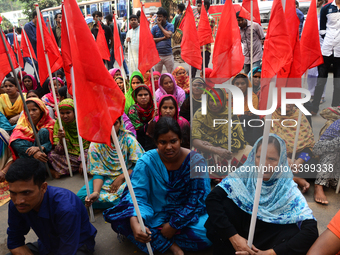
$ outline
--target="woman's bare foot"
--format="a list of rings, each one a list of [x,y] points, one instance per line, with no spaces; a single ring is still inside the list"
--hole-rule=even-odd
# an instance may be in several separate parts
[[[303,178],[298,177],[294,177],[293,179],[295,183],[297,183],[300,188],[301,188],[301,192],[304,193],[305,193],[309,190],[310,186],[310,184]]]
[[[50,168],[50,172],[51,172],[53,178],[56,179],[60,179],[60,173],[56,171],[55,170]]]
[[[315,202],[319,203],[323,205],[328,205],[329,202],[328,201],[323,189],[323,187],[324,186],[320,185],[315,184],[314,191],[314,198]]]
[[[184,255],[184,253],[182,249],[175,243],[173,243],[173,244],[170,248],[170,249],[174,255]]]

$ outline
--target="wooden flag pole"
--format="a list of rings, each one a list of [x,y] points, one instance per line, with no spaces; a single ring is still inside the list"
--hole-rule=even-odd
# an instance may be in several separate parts
[[[32,58],[32,54],[30,48],[31,47],[28,47],[29,55],[30,53],[30,58],[32,62],[34,70],[35,73],[38,81],[39,84],[40,82],[39,75],[36,68],[33,57]],[[23,28],[22,27],[24,38],[27,46],[28,44],[29,46],[28,41],[28,40],[25,32]]]
[[[231,130],[232,126],[232,94],[230,90],[228,93],[228,149],[231,153],[232,152],[231,143],[232,143],[231,138],[232,134]],[[231,160],[232,159],[228,160],[228,165],[231,166]]]
[[[16,75],[14,75],[15,80],[16,82],[17,88],[19,92],[21,99],[23,103],[24,109],[25,111],[31,126],[34,134],[35,140],[38,146],[40,151],[43,153],[43,150],[40,142],[39,137],[36,131],[35,125],[34,125],[31,117],[29,113],[25,99],[20,85]],[[8,59],[10,65],[12,70],[13,74],[15,74],[15,70],[13,65],[12,60],[10,56],[9,50],[5,41],[5,37],[4,39],[2,28],[0,26],[0,31],[2,42],[4,45]],[[49,168],[47,162],[45,162],[46,169],[50,178],[53,179]]]
[[[250,38],[251,43],[250,52],[250,74],[251,84],[253,84],[253,71],[252,73],[253,69],[253,22],[254,24],[253,19],[253,0],[251,0],[250,4],[251,10],[251,30],[250,34],[251,40]],[[247,73],[246,75],[248,75]]]
[[[205,82],[206,80],[205,65],[205,59],[206,59],[205,55],[205,51],[206,45],[203,45],[203,66],[202,64],[203,70],[202,69],[203,73],[203,78]]]
[[[153,71],[151,68],[151,81],[153,93],[153,99],[155,110],[155,112],[157,112],[157,108],[156,93],[154,81]]]
[[[43,48],[45,53],[45,57],[49,75],[50,80],[51,90],[53,95],[54,101],[56,105],[57,116],[61,131],[62,129],[63,131],[63,127],[60,115],[59,108],[57,103],[57,99],[54,87],[52,74],[48,56],[46,49],[43,35],[42,24],[40,13],[39,6],[38,4],[35,4],[35,8],[37,13],[38,23],[39,21],[40,32],[42,39]],[[70,162],[68,151],[65,138],[62,139],[62,140],[66,158],[70,175],[72,178],[73,176],[73,174]]]
[[[125,93],[127,92],[126,83],[127,78],[124,67],[123,59],[122,54],[122,50],[118,51],[120,52],[120,56],[122,65],[120,66],[122,75],[123,77],[124,83],[124,87]]]
[[[190,123],[191,128],[192,127],[193,119],[193,101],[192,86],[192,72],[190,64],[189,67],[189,80],[190,96],[190,121],[191,119]]]
[[[82,137],[80,136],[78,122],[77,108],[76,95],[75,82],[73,66],[72,66],[70,71],[71,77],[72,88],[73,94],[74,106],[76,122],[78,136],[78,140],[80,148],[81,162],[82,160],[83,173],[86,190],[87,196],[90,197],[90,192],[88,180],[86,164]],[[89,208],[90,216],[90,222],[95,222],[93,209],[92,204]],[[67,30],[69,36],[69,30],[67,24],[68,24],[67,20],[67,16],[64,5],[62,4],[63,11],[65,16],[65,23]]]
[[[136,197],[134,192],[125,162],[122,153],[118,139],[113,125],[111,134],[119,159],[123,172],[126,184],[127,184],[130,195],[134,206],[141,229],[145,234],[147,232],[146,231],[142,216],[141,215]],[[150,255],[154,255],[150,243],[146,243],[147,248]]]

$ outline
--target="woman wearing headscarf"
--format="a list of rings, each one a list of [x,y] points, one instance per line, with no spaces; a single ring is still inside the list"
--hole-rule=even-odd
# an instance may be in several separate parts
[[[9,140],[10,138],[8,134],[4,129],[0,128],[0,206],[1,206],[9,201],[10,199],[9,184],[5,181],[5,176],[10,166],[13,162],[12,154],[10,149],[9,146]]]
[[[314,199],[317,203],[324,204],[328,204],[328,201],[323,189],[325,187],[331,187],[335,188],[337,186],[340,176],[340,120],[336,120],[333,124],[330,125],[322,135],[319,140],[314,146],[313,150],[314,154],[320,156],[319,164],[323,168],[318,170],[315,182]]]
[[[294,149],[295,136],[297,129],[297,125],[299,113],[299,109],[292,104],[288,104],[286,107],[286,115],[281,115],[281,107],[277,108],[272,115],[272,119],[277,121],[272,121],[271,129],[271,133],[275,134],[282,138],[286,142],[287,150],[287,154],[288,160],[291,165],[293,171],[295,171],[302,167],[302,165],[307,164],[313,164],[318,163],[313,154],[313,147],[315,143],[314,136],[312,129],[305,115],[303,113],[302,115],[297,146],[295,159],[292,159],[293,147]],[[306,193],[311,185],[304,179],[299,177],[298,173],[294,179],[294,180],[299,186],[302,190],[302,193]]]
[[[184,254],[182,250],[195,251],[202,250],[212,245],[207,238],[204,224],[207,218],[206,210],[204,201],[210,191],[209,179],[204,179],[204,174],[193,175],[194,169],[206,166],[206,162],[200,154],[181,147],[180,143],[181,137],[181,130],[178,124],[173,118],[164,117],[157,121],[154,138],[157,144],[157,149],[148,151],[138,160],[133,172],[131,180],[142,217],[146,227],[146,234],[141,231],[136,215],[130,194],[126,188],[119,204],[103,212],[105,221],[110,222],[113,230],[119,235],[123,235],[144,252],[148,253],[145,243],[150,242],[154,251],[163,253],[169,250],[174,254]]]
[[[325,119],[327,120],[323,127],[321,129],[319,133],[319,137],[321,137],[324,132],[326,131],[329,126],[337,120],[340,119],[340,107],[338,106],[336,107],[329,107],[324,109],[320,112],[320,116]]]
[[[31,75],[30,74],[26,74],[23,78],[23,86],[24,84],[22,92],[26,93],[31,90],[37,90],[38,86],[36,79]]]
[[[147,131],[149,123],[153,118],[155,113],[154,106],[150,90],[146,85],[142,84],[137,86],[133,92],[132,95],[134,99],[135,103],[129,108],[128,116],[132,123],[137,133],[137,141],[141,144],[145,151],[155,148],[155,144],[151,137],[147,135]]]
[[[159,87],[159,84],[158,84],[160,76],[161,76],[161,73],[157,71],[154,71],[153,74],[155,88],[155,92]],[[151,74],[149,80],[149,84],[148,86],[152,94],[153,94],[152,83],[151,78]]]
[[[251,75],[253,79],[252,88],[253,88],[253,92],[260,98],[260,94],[261,88],[260,84],[261,82],[261,74],[262,70],[261,67],[254,67],[253,70],[248,73],[248,77],[250,81],[251,79]]]
[[[242,126],[245,137],[244,137],[246,142],[253,146],[254,144],[260,136],[262,136],[263,132],[263,128],[261,127],[255,126],[251,126],[251,122],[248,121],[259,119],[259,116],[253,114],[250,110],[248,106],[248,92],[248,88],[252,86],[246,74],[240,73],[239,72],[232,80],[232,85],[236,86],[237,87],[243,92],[244,98],[244,114],[238,116],[241,122],[246,124],[242,125]],[[253,106],[256,110],[257,109],[259,104],[257,95],[253,92],[252,93],[252,100]]]
[[[65,99],[60,102],[59,107],[60,115],[62,123],[63,131],[60,127],[58,120],[55,121],[53,132],[53,142],[54,148],[48,156],[50,162],[53,168],[51,171],[53,177],[58,179],[62,175],[69,175],[68,165],[62,140],[65,138],[71,166],[73,172],[77,171],[81,171],[82,168],[80,154],[80,148],[78,138],[77,126],[75,117],[74,104],[73,99]],[[89,147],[89,142],[83,139],[83,146],[85,153],[85,157],[87,154],[87,150]]]
[[[113,78],[114,79],[119,76],[122,76],[120,69],[116,68],[112,68],[114,69],[110,69],[109,72],[110,74]]]
[[[125,88],[125,86],[128,92],[129,89],[129,85],[126,79],[126,84],[124,87],[124,78],[122,76],[118,76],[114,78],[114,79],[118,86],[121,90],[123,93],[124,94],[126,93]]]
[[[34,158],[46,163],[48,159],[47,154],[52,150],[53,134],[53,130],[55,121],[50,117],[47,109],[44,103],[40,99],[36,98],[28,98],[26,102],[32,120],[37,132],[43,152],[40,151],[35,138],[33,130],[27,116],[26,112],[23,113],[19,119],[18,123],[13,132],[10,138],[10,146],[13,150],[15,156],[21,158]]]
[[[89,174],[93,175],[93,177],[89,183],[91,197],[87,198],[85,185],[76,195],[88,206],[92,205],[96,209],[106,209],[116,205],[119,203],[120,199],[126,185],[123,172],[114,143],[112,141],[111,144],[112,148],[105,144],[91,143],[88,153],[88,159],[87,170]],[[132,133],[125,129],[124,124],[121,117],[117,119],[117,120],[114,126],[123,156],[125,164],[126,164],[129,174],[131,174],[139,158],[141,158],[144,151]]]
[[[219,89],[215,89],[219,96],[219,98],[212,90],[211,93],[214,98],[208,96],[207,110],[207,114],[203,116],[201,108],[196,112],[192,124],[192,134],[191,138],[194,146],[204,157],[207,161],[209,166],[213,166],[220,165],[218,166],[228,165],[228,160],[231,160],[231,165],[237,167],[242,165],[246,161],[247,156],[251,149],[251,146],[247,145],[244,139],[244,134],[238,118],[235,114],[232,117],[232,122],[234,123],[231,128],[231,151],[228,150],[228,127],[227,123],[214,125],[214,120],[218,119],[228,121],[228,116],[227,99],[225,90]],[[213,177],[219,179],[223,177],[223,173],[212,174]]]
[[[150,87],[151,72],[153,70],[147,70],[145,74],[144,73],[143,78],[144,82],[143,83],[149,87]]]
[[[190,123],[184,118],[180,116],[179,115],[179,111],[178,104],[174,96],[172,95],[165,95],[160,98],[160,100],[158,104],[158,110],[157,115],[154,119],[149,125],[148,130],[148,134],[152,137],[153,137],[155,124],[159,121],[160,118],[165,117],[170,117],[175,119],[179,125],[181,129],[182,133],[182,137],[181,146],[185,148],[190,148]]]
[[[156,92],[156,101],[159,102],[159,100],[163,95],[167,95],[168,94],[173,95],[176,99],[177,103],[178,101],[179,108],[181,107],[185,99],[185,91],[177,85],[175,80],[173,76],[169,73],[165,73],[160,76],[159,81],[159,87]]]
[[[59,99],[58,88],[56,79],[58,80],[59,87],[65,86],[64,85],[64,83],[60,78],[55,78],[54,76],[53,81],[53,88],[55,91],[57,99],[57,102],[54,101],[54,100],[51,83],[49,81],[49,87],[50,93],[44,95],[41,100],[44,102],[49,112],[50,117],[53,119],[55,119],[55,115],[54,110],[55,112],[55,108],[59,103]]]
[[[23,109],[23,103],[17,88],[15,78],[11,77],[5,80],[2,86],[5,92],[4,94],[0,94],[0,110],[6,117],[9,121],[11,125],[15,125],[16,124]]]
[[[172,73],[173,77],[175,77],[176,82],[178,86],[184,90],[186,94],[189,94],[190,92],[190,88],[189,77],[187,73],[187,72],[184,67],[180,66],[178,66]]]
[[[135,102],[135,101],[132,95],[133,92],[136,87],[144,82],[142,74],[138,71],[134,71],[130,77],[130,86],[128,90],[125,94],[125,98],[126,98],[124,111],[127,115],[128,113],[130,108]]]
[[[208,196],[206,202],[209,217],[205,225],[207,232],[207,237],[213,242],[214,254],[237,254],[252,254],[305,255],[318,236],[317,223],[310,208],[309,208],[306,200],[297,187],[293,180],[293,175],[290,169],[286,154],[286,145],[284,140],[274,134],[270,134],[265,166],[268,171],[264,172],[253,243],[253,248],[248,248],[247,241],[255,194],[262,144],[262,137],[256,142],[245,163],[242,167],[237,169],[216,186]],[[271,166],[273,170],[269,170]]]

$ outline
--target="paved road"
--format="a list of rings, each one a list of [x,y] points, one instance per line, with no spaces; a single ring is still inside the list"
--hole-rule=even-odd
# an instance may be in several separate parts
[[[102,211],[98,210],[95,213],[95,222],[92,224],[97,228],[98,232],[96,239],[96,248],[95,255],[140,255],[144,254],[128,241],[119,244],[116,234],[112,230],[109,224],[105,222],[102,216]],[[326,191],[330,204],[327,206],[323,206],[315,203],[313,199],[313,185],[305,196],[310,207],[313,211],[318,223],[319,232],[322,233],[326,228],[329,221],[336,213],[340,209],[339,194],[335,194],[334,190],[330,189]],[[58,180],[48,180],[49,185],[61,187],[69,189],[75,193],[84,185],[83,178],[81,175],[77,174],[72,178],[70,177],[62,178]],[[0,222],[2,223],[0,226],[0,255],[5,255],[8,251],[6,247],[7,211],[7,205],[0,207]],[[325,120],[318,116],[313,117],[313,131],[317,141],[319,131],[325,122]],[[326,90],[326,102],[320,107],[322,109],[330,106],[332,96],[333,86],[330,82]],[[208,255],[212,254],[212,249],[207,250],[193,253],[193,252],[184,253],[187,255]],[[30,231],[26,239],[27,242],[32,241],[36,241],[37,238],[33,231]],[[186,68],[189,66],[185,64],[180,64]],[[166,255],[171,253],[167,251]],[[179,65],[177,62],[175,66]],[[31,70],[28,71],[32,74]]]

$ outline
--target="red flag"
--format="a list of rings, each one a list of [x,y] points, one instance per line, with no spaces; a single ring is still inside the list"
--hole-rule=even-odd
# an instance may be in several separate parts
[[[107,70],[103,62],[98,48],[77,4],[76,0],[64,0],[64,10],[66,17],[61,26],[68,26],[69,38],[70,52],[73,65],[75,84],[75,89],[74,93],[77,100],[77,110],[78,114],[77,119],[79,127],[79,133],[85,139],[92,142],[101,143],[105,143],[111,147],[111,139],[110,141],[111,130],[117,118],[121,116],[124,112],[125,98],[123,94]],[[86,53],[91,49],[91,55]]]
[[[149,70],[161,60],[159,57],[158,51],[149,27],[149,24],[143,10],[143,5],[141,9],[140,24],[140,33],[139,42],[139,58],[138,68],[142,74],[145,74],[147,70]]]
[[[261,25],[261,21],[259,8],[257,0],[253,0],[253,21]],[[243,0],[242,5],[243,8],[247,11],[249,12],[249,17],[251,17],[251,0]],[[240,16],[243,17],[241,14],[242,13],[244,13],[244,10],[242,9],[241,8],[240,14]]]
[[[65,13],[66,12],[62,11],[62,15],[61,34],[61,48],[63,63],[63,67],[66,78],[68,90],[69,94],[73,95],[72,90],[71,71],[72,64],[71,53],[67,28],[66,23]],[[64,7],[62,4],[62,9],[64,9]]]
[[[212,43],[214,40],[213,41],[212,31],[210,25],[209,19],[203,3],[201,10],[200,20],[199,21],[197,33],[198,35],[200,46],[201,46]]]
[[[183,35],[181,43],[181,56],[184,61],[191,66],[201,70],[202,66],[202,57],[200,47],[199,40],[196,27],[194,15],[189,1],[188,7],[187,8],[182,22],[181,23],[180,28],[183,32]]]
[[[19,43],[17,39],[17,37],[14,31],[16,30],[13,27],[13,31],[14,47],[14,51],[17,55],[19,64],[21,68],[24,68],[24,63],[21,50]]]
[[[274,0],[271,13],[271,18],[269,22],[268,29],[264,46],[264,50],[262,62],[262,69],[261,78],[264,78],[261,82],[261,94],[259,102],[259,109],[263,110],[267,109],[267,104],[269,85],[271,79],[285,66],[292,61],[292,51],[290,43],[290,36],[287,29],[286,21],[282,5],[281,0]]]
[[[8,59],[6,51],[4,44],[1,39],[0,46],[0,81],[2,82],[6,75],[12,71]],[[6,38],[5,34],[1,31],[3,30],[1,28],[0,31],[2,34],[6,44],[9,51],[10,55],[14,68],[18,68],[19,67],[17,63],[16,58],[12,49]]]
[[[301,64],[301,74],[305,73],[309,69],[318,66],[324,63],[321,51],[319,36],[317,12],[315,0],[312,0],[304,26],[302,33],[300,46],[301,48],[301,57],[302,55]]]
[[[115,14],[113,14],[114,16],[114,53],[115,59],[120,67],[122,66],[124,59],[123,47],[122,47],[119,34],[118,29],[117,19],[115,18]]]
[[[223,78],[228,79],[232,77],[238,73],[243,69],[244,61],[244,56],[242,52],[241,37],[235,11],[231,1],[226,1],[224,5],[219,24],[215,41],[215,46],[212,61],[214,69],[209,78]]]
[[[22,35],[21,46],[23,53],[23,57],[30,57],[29,51],[30,53],[31,51],[32,57],[33,59],[37,60],[36,56],[29,39],[28,38],[26,34],[24,29],[22,29]]]
[[[56,71],[61,68],[63,64],[61,55],[60,55],[58,47],[56,47],[56,43],[54,41],[55,39],[49,34],[48,29],[44,22],[44,20],[42,16],[40,10],[38,14],[39,16],[40,14],[42,25],[45,49],[48,55],[50,67],[52,73]],[[41,83],[42,83],[47,79],[49,75],[45,55],[41,34],[40,27],[38,20],[37,21],[37,54],[39,66],[39,75]]]
[[[55,46],[55,47],[59,49],[59,47],[55,39],[51,25],[51,22],[50,24],[49,19],[47,19],[47,25],[50,27],[48,29],[49,33],[51,36],[53,40],[53,42]]]
[[[97,22],[98,32],[96,40],[97,45],[99,49],[99,51],[101,55],[102,59],[109,61],[110,61],[110,53],[109,49],[107,45],[107,41],[106,40],[104,31],[100,23],[101,22]]]

